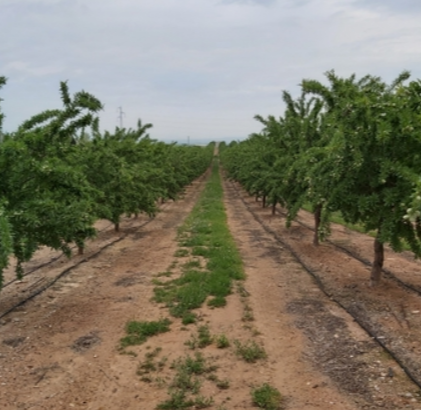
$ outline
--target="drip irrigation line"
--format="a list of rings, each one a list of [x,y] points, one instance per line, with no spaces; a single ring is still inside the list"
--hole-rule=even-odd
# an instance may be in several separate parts
[[[231,183],[238,196],[253,217],[262,227],[265,231],[271,235],[285,248],[290,252],[297,261],[312,278],[323,293],[326,296],[335,303],[342,309],[348,313],[353,319],[366,333],[369,337],[378,343],[395,361],[401,368],[409,378],[417,387],[421,389],[421,382],[394,352],[390,349],[388,347],[385,342],[380,339],[369,326],[357,317],[349,308],[344,305],[328,291],[319,276],[310,268],[306,264],[294,249],[287,243],[274,231],[266,226],[263,222],[251,208],[240,193],[234,183]]]
[[[400,279],[395,273],[390,270],[386,268],[382,268],[383,273],[385,273],[388,278],[398,283],[402,287],[410,290],[421,296],[421,290],[415,286]],[[363,264],[368,267],[372,267],[372,263],[368,260],[355,253],[347,248],[332,241],[332,240],[327,239],[324,241],[335,247],[339,250],[357,260]],[[308,229],[314,232],[314,228],[296,219],[295,222]],[[285,213],[277,209],[276,212],[283,216],[287,216]]]
[[[75,268],[99,255],[102,251],[120,241],[126,238],[127,235],[124,235],[115,240],[101,248],[94,253],[87,257],[79,261],[75,264],[69,267],[64,270],[51,281],[47,284],[38,289],[28,297],[22,300],[1,314],[0,315],[0,319],[1,319],[19,307],[23,305],[37,296],[42,293],[53,285],[60,279],[67,275],[69,273]]]
[[[22,275],[22,279],[23,278],[43,268],[44,267],[49,265],[55,262],[63,257],[64,255],[62,252],[61,254],[52,258],[47,262],[42,263],[39,265],[26,272]],[[3,289],[7,287],[15,282],[21,280],[17,278],[13,279],[2,286],[1,289]],[[98,233],[101,233],[107,230],[108,230],[109,227],[113,225],[114,224],[109,224],[108,226],[103,229],[98,231]],[[69,249],[77,249],[74,246]]]
[[[17,303],[7,310],[0,315],[0,319],[1,319],[19,307],[23,305],[37,296],[42,293],[53,285],[60,279],[70,273],[73,269],[77,267],[83,263],[87,262],[92,259],[99,255],[102,251],[126,238],[131,232],[128,232],[115,240],[107,244],[99,249],[95,252],[88,256],[87,256],[68,268],[61,272],[49,282],[45,285],[36,290],[36,291],[26,298]],[[50,264],[55,261],[50,261],[39,266],[32,271],[27,273],[26,276],[45,266]],[[150,219],[138,227],[134,230],[137,231],[153,221],[155,219]],[[56,260],[63,256],[64,255],[60,255]]]

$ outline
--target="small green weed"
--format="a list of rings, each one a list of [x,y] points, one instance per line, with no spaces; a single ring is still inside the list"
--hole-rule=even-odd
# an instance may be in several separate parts
[[[193,350],[197,348],[203,348],[213,343],[213,338],[207,325],[203,325],[198,328],[198,333],[196,337],[196,335],[192,335],[190,339],[184,343],[189,347],[189,348]]]
[[[230,383],[228,379],[220,380],[217,376],[217,375],[212,373],[208,376],[208,380],[214,382],[219,389],[227,389],[230,387]]]
[[[176,369],[180,372],[185,372],[189,374],[202,374],[210,371],[206,365],[206,361],[201,353],[195,353],[194,357],[187,355],[184,359],[180,358],[174,362],[173,361],[172,367]]]
[[[219,380],[216,374],[212,373],[206,378],[209,380],[216,383]]]
[[[209,300],[207,304],[208,306],[217,308],[226,306],[227,302],[225,297],[221,296],[217,296],[212,299]]]
[[[156,275],[156,277],[168,277],[172,276],[172,272],[170,271],[164,271],[166,272],[161,272]]]
[[[158,286],[166,286],[167,283],[160,280],[156,278],[153,278],[151,282],[152,282],[153,285]]]
[[[214,402],[213,398],[211,397],[206,398],[206,397],[199,395],[201,396],[196,397],[195,401],[194,402],[194,407],[197,409],[202,409],[207,408],[212,406]]]
[[[152,360],[148,360],[138,365],[137,375],[141,376],[142,375],[149,373],[153,371],[156,371],[157,369],[155,365]]]
[[[216,383],[216,385],[219,389],[224,390],[229,388],[230,386],[230,381],[228,379],[224,379],[222,380],[218,380]]]
[[[146,359],[153,359],[158,356],[158,355],[162,350],[162,348],[161,347],[157,347],[152,351],[145,354]]]
[[[262,409],[269,410],[276,410],[280,409],[281,403],[282,405],[283,398],[280,392],[275,388],[266,383],[261,386],[252,390],[251,394],[253,401],[253,403]]]
[[[197,318],[197,315],[194,313],[188,311],[186,312],[185,312],[182,318],[182,324],[185,325],[191,324],[196,322]]]
[[[254,341],[248,341],[243,344],[239,341],[235,339],[234,343],[236,347],[236,354],[245,360],[246,362],[253,363],[260,359],[263,359],[267,357],[265,350]]]
[[[162,388],[166,387],[166,381],[165,379],[161,377],[157,377],[156,379],[155,377],[155,382],[158,388]]]
[[[198,394],[201,386],[201,383],[196,376],[195,378],[191,373],[189,373],[185,370],[182,371],[178,371],[174,378],[171,387],[179,389],[185,391],[189,391],[193,394]]]
[[[243,283],[238,282],[237,285],[237,291],[239,295],[243,298],[249,297],[250,295],[250,294],[245,288]]]
[[[252,309],[249,305],[245,303],[244,305],[244,309],[242,319],[242,321],[248,322],[246,321],[254,321],[254,317]]]
[[[201,265],[200,260],[196,259],[194,259],[185,263],[182,267],[186,270],[194,268],[201,268]]]
[[[120,344],[122,348],[133,345],[138,345],[144,343],[148,337],[152,336],[169,331],[170,330],[169,326],[172,322],[168,319],[160,319],[162,320],[149,322],[143,321],[144,322],[133,321],[129,322],[126,326],[126,330],[128,335],[124,337],[120,340]]]
[[[221,349],[226,348],[230,346],[230,343],[226,335],[222,334],[216,338],[216,346]]]
[[[179,410],[188,408],[193,406],[195,403],[192,399],[187,399],[185,391],[178,389],[170,392],[170,398],[167,400],[159,404],[156,408],[159,410]]]
[[[184,248],[180,248],[175,252],[174,257],[185,257],[189,255],[189,250]]]
[[[163,368],[167,359],[168,358],[163,358],[160,362],[156,363],[155,364],[154,360],[161,351],[163,349],[159,347],[152,351],[145,354],[145,361],[139,364],[137,371],[138,376],[143,376],[146,374]]]
[[[120,354],[124,355],[133,356],[131,357],[136,357],[139,355],[135,352],[130,350],[129,351],[123,350],[125,349],[120,346],[118,349]]]
[[[213,340],[213,336],[212,338],[208,325],[203,325],[198,328],[198,336],[197,345],[199,348],[203,348],[207,346],[212,344]]]
[[[192,350],[195,350],[197,347],[197,340],[196,336],[192,335],[191,338],[184,343],[187,346]]]

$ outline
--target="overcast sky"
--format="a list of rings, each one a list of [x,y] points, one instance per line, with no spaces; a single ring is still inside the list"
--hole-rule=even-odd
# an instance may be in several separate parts
[[[0,46],[0,74],[8,78],[7,84],[0,92],[2,110],[5,114],[4,131],[12,131],[27,118],[46,109],[60,107],[59,82],[66,79],[72,93],[84,89],[99,98],[105,107],[101,115],[101,129],[113,130],[118,124],[118,107],[123,107],[125,127],[135,127],[138,118],[153,124],[151,136],[160,139],[186,141],[188,136],[194,141],[201,140],[242,139],[261,128],[253,118],[255,114],[268,115],[281,115],[284,108],[281,97],[282,89],[299,96],[298,85],[303,78],[323,79],[326,71],[333,69],[341,76],[375,74],[389,81],[405,69],[410,70],[414,78],[421,78],[421,0],[0,0],[0,24],[2,35]]]

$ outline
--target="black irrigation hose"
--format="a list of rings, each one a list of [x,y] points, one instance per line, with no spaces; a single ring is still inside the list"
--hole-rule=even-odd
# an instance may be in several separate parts
[[[42,293],[53,285],[60,279],[66,275],[75,268],[84,263],[94,258],[99,255],[102,251],[126,238],[130,234],[128,233],[121,236],[115,240],[107,244],[92,254],[82,259],[75,264],[67,268],[59,274],[51,281],[37,290],[29,296],[21,301],[14,305],[6,311],[0,314],[0,319],[1,319],[19,307],[23,305],[37,296]],[[145,226],[153,221],[153,219],[150,219],[135,229],[138,230]],[[53,262],[53,260],[36,268],[32,271],[26,274],[32,273],[40,268],[49,264]],[[62,255],[56,258],[59,259]]]
[[[64,255],[62,252],[61,254],[51,259],[47,262],[41,263],[41,264],[26,272],[22,275],[22,278],[27,276],[37,271],[42,268],[51,264],[62,258]],[[1,286],[3,287],[0,288],[3,289],[7,287],[20,279],[16,278]],[[112,223],[105,228],[97,232],[99,233],[103,232],[113,225]],[[75,247],[70,248],[75,250]]]
[[[73,265],[67,268],[58,275],[50,282],[37,290],[28,297],[22,300],[4,312],[0,315],[0,319],[1,319],[19,307],[23,305],[37,296],[42,293],[53,285],[60,279],[66,275],[81,264],[86,262],[100,254],[101,252],[110,246],[126,238],[127,235],[124,235],[110,243],[101,248],[90,256],[80,260],[80,261]],[[148,224],[151,221],[147,221]],[[143,225],[142,226],[146,225],[146,223]]]
[[[408,283],[399,278],[399,277],[390,270],[386,268],[382,268],[382,270],[387,276],[387,277],[396,282],[402,287],[410,290],[421,296],[421,290],[411,284]],[[339,245],[328,239],[325,241],[363,264],[368,267],[372,267],[372,263],[368,260],[362,257],[343,246]],[[314,232],[314,228],[296,219],[295,222],[308,229]],[[285,213],[277,209],[276,211],[281,215],[286,216]]]
[[[304,269],[315,281],[320,289],[328,298],[334,302],[341,308],[346,311],[361,328],[386,351],[402,369],[409,378],[421,389],[421,381],[418,380],[416,376],[412,374],[411,370],[407,368],[403,362],[397,357],[393,351],[389,349],[383,341],[364,323],[360,320],[345,306],[330,293],[326,289],[319,276],[307,266],[297,253],[293,250],[291,246],[284,241],[276,232],[266,226],[259,217],[255,214],[239,192],[235,184],[232,184],[242,202],[253,217],[263,228],[266,232],[270,234],[285,248],[292,254],[297,261]]]
[[[118,242],[126,238],[130,234],[128,233],[123,235],[117,239],[107,244],[92,254],[80,260],[80,261],[66,269],[56,276],[52,281],[45,285],[40,288],[28,297],[22,300],[7,310],[7,311],[0,314],[0,319],[1,319],[16,309],[32,299],[42,293],[49,288],[72,270],[82,264],[92,259],[97,256],[104,250]],[[25,275],[26,276],[42,267],[54,262],[55,261],[51,261],[46,263],[39,266]],[[150,219],[135,229],[138,230],[145,226],[153,221],[155,219]],[[64,255],[61,255],[55,259],[58,260],[60,257]],[[16,279],[12,281],[13,283]],[[10,284],[11,282],[7,283]]]

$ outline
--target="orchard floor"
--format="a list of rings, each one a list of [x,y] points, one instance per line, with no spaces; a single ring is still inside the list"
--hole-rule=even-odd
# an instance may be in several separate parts
[[[151,410],[168,398],[167,390],[173,374],[171,362],[195,353],[185,344],[197,331],[197,327],[206,324],[214,335],[225,334],[231,342],[230,348],[219,349],[213,344],[199,350],[209,362],[217,367],[216,374],[219,380],[227,380],[229,385],[222,389],[209,379],[203,382],[201,394],[214,400],[211,409],[254,409],[249,390],[266,382],[277,388],[284,396],[283,408],[296,410],[309,409],[355,410],[360,409],[421,409],[417,387],[410,382],[398,365],[342,310],[321,292],[312,279],[287,251],[251,215],[245,204],[253,208],[262,220],[299,248],[306,260],[316,266],[331,288],[353,302],[389,336],[398,339],[402,349],[410,349],[413,361],[421,347],[417,311],[421,311],[421,302],[412,294],[404,293],[387,282],[375,290],[369,289],[367,269],[362,270],[345,256],[341,259],[325,244],[315,251],[311,244],[311,235],[297,227],[286,232],[281,217],[273,217],[230,183],[225,183],[225,203],[229,226],[242,256],[247,280],[234,286],[226,307],[215,309],[204,307],[197,311],[200,320],[197,325],[182,326],[180,319],[171,318],[171,331],[151,338],[144,344],[130,348],[132,355],[121,354],[118,349],[120,339],[125,335],[124,328],[128,320],[156,320],[169,316],[168,309],[151,301],[156,275],[167,270],[169,266],[187,261],[174,256],[177,249],[177,230],[191,210],[204,185],[204,179],[194,182],[180,201],[168,203],[153,221],[140,228],[142,220],[127,221],[121,230],[129,234],[94,258],[81,264],[50,288],[1,320],[0,327],[0,409],[87,409],[91,410],[130,409]],[[234,339],[245,343],[251,339],[264,347],[268,357],[251,364],[243,361],[235,354]],[[143,381],[136,371],[147,353],[154,350],[161,347],[160,357],[168,359],[160,372],[151,372],[149,382]],[[30,275],[21,283],[13,283],[0,294],[0,307],[19,297],[23,290],[49,273],[40,270],[35,281]],[[397,270],[404,263],[414,263],[405,256],[393,255]],[[352,235],[347,239],[354,247],[366,240],[363,235]],[[54,257],[47,251],[42,251],[34,263],[40,263]],[[47,269],[57,271],[70,261],[59,260]],[[97,241],[102,243],[117,234],[103,231]],[[400,320],[402,312],[396,309],[402,304],[408,315]],[[99,246],[93,241],[87,250],[87,255]],[[387,305],[389,309],[386,319],[380,309]]]

